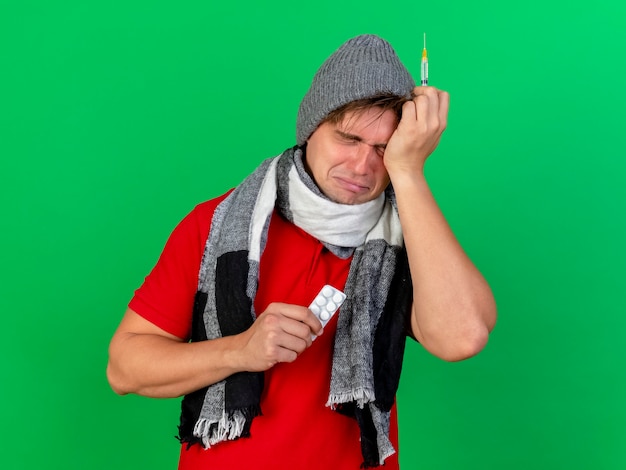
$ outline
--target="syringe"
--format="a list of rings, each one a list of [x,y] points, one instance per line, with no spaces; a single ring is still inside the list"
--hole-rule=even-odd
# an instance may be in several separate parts
[[[426,45],[426,35],[424,32],[424,47],[422,52],[421,67],[421,86],[428,86],[428,61]]]

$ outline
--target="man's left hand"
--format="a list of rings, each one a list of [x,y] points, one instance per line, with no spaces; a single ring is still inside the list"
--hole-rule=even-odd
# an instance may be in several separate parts
[[[414,97],[403,105],[401,119],[396,130],[392,135],[386,146],[384,157],[384,163],[391,177],[396,172],[422,172],[426,160],[438,145],[441,136],[447,125],[447,120],[449,105],[449,93],[432,87],[419,86],[414,88],[413,93]]]

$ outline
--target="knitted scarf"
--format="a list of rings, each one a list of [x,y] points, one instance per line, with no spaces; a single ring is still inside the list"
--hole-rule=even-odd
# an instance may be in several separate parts
[[[317,238],[336,255],[344,258],[353,255],[344,291],[347,297],[339,312],[333,355],[331,381],[327,406],[356,419],[361,433],[361,449],[364,460],[363,467],[376,467],[395,451],[389,439],[390,412],[399,383],[412,294],[411,282],[394,195],[391,186],[379,200],[357,206],[336,204],[324,197],[302,166],[302,148],[294,147],[277,157],[265,161],[216,208],[201,264],[192,320],[192,341],[201,341],[242,333],[257,319],[253,301],[257,290],[260,259],[265,245],[271,216],[275,208],[285,217]],[[261,413],[260,402],[264,378],[264,373],[243,372],[184,396],[178,438],[189,445],[198,443],[207,448],[222,441],[250,436],[251,421]],[[306,211],[326,219],[319,230],[312,226]]]

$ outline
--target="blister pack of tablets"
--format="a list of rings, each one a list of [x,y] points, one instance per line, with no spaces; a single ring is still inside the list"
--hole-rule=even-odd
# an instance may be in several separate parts
[[[324,327],[346,299],[346,295],[339,290],[329,285],[325,285],[320,291],[309,306],[309,308],[319,320]]]

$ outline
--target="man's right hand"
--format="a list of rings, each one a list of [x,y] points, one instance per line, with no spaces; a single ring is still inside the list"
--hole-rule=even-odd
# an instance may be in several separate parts
[[[145,319],[129,308],[114,335],[109,348],[109,362],[107,368],[107,376],[113,390],[120,394],[133,393],[153,397],[177,397],[217,382],[235,373],[244,371],[257,372],[266,370],[280,362],[292,362],[312,343],[311,335],[319,335],[323,332],[320,322],[307,307],[281,303],[272,303],[257,319],[249,329],[242,333],[206,341],[190,342],[172,335]]]
[[[305,350],[311,345],[313,335],[319,336],[323,332],[321,323],[307,307],[282,303],[271,303],[264,312],[260,315],[249,329],[239,335],[239,339],[243,341],[241,351],[242,369],[249,371],[264,371],[281,362],[292,362]]]

